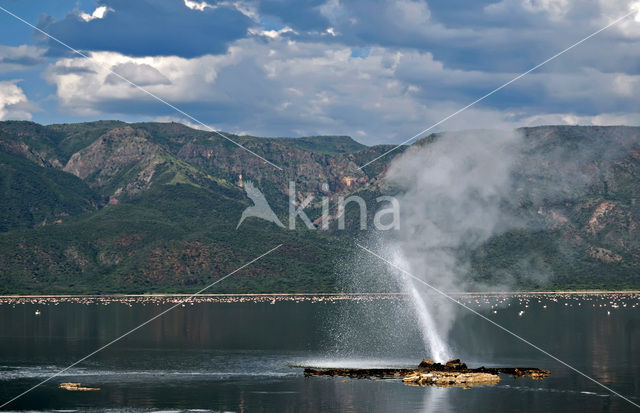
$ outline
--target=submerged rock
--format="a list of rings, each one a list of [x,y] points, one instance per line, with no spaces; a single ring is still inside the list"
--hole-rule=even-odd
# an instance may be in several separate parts
[[[352,378],[365,378],[372,379],[377,378],[386,379],[401,378],[405,384],[414,385],[433,385],[441,387],[459,387],[468,388],[473,386],[497,384],[500,380],[499,374],[507,374],[516,377],[527,377],[535,379],[542,379],[551,375],[548,370],[533,368],[510,368],[506,367],[496,368],[487,368],[483,366],[476,368],[468,368],[466,364],[457,359],[451,360],[444,365],[425,358],[419,365],[417,369],[345,369],[341,368],[321,369],[305,368],[304,372],[305,376],[344,376]]]

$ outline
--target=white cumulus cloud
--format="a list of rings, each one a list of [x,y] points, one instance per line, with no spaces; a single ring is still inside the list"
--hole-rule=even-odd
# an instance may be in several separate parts
[[[89,14],[85,12],[81,12],[79,13],[79,17],[86,22],[89,22],[96,19],[100,19],[104,18],[109,11],[113,11],[114,10],[106,6],[99,6],[94,10],[92,14]]]
[[[43,56],[46,50],[38,47],[29,45],[11,46],[0,45],[0,73],[14,71],[23,70],[44,62],[44,58]]]
[[[184,0],[184,3],[186,7],[192,10],[204,11],[207,8],[214,8],[216,7],[204,1],[199,2],[190,0]]]
[[[30,120],[32,116],[31,112],[36,108],[29,101],[23,90],[17,85],[18,81],[13,80],[11,81],[0,81],[0,120],[14,119],[15,120]]]
[[[226,7],[235,9],[246,16],[255,21],[260,20],[256,9],[256,5],[250,2],[242,1],[222,1],[215,4],[211,4],[205,1],[184,0],[184,5],[189,9],[203,12],[208,9],[212,10],[221,7]]]
[[[449,68],[430,53],[417,50],[376,47],[367,48],[366,53],[339,43],[328,44],[317,41],[297,41],[288,37],[263,35],[240,40],[233,43],[226,54],[184,58],[175,56],[153,57],[133,57],[111,52],[91,52],[91,60],[73,57],[61,59],[47,69],[46,79],[56,86],[57,96],[62,109],[74,114],[107,117],[137,116],[149,120],[166,115],[167,107],[108,71],[114,71],[202,121],[232,132],[242,131],[259,136],[334,134],[349,134],[367,143],[401,142],[455,112],[480,96],[517,76],[518,72],[490,72]],[[542,72],[532,73],[509,86],[509,95],[517,97],[515,103],[505,102],[502,107],[491,106],[491,99],[479,103],[444,123],[439,129],[506,128],[538,123],[613,122],[624,118],[636,124],[640,109],[633,98],[640,92],[640,76],[613,71],[607,72],[591,68],[567,72]],[[528,105],[520,103],[530,97]]]

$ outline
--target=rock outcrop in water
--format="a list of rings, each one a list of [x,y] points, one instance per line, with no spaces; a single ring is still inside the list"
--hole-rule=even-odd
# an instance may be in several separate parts
[[[492,385],[498,383],[500,379],[499,375],[488,373],[478,373],[474,372],[470,373],[450,372],[430,372],[428,373],[418,373],[414,375],[408,376],[402,379],[403,382],[410,385],[434,385],[440,387],[460,387],[467,388],[482,385]]]
[[[101,388],[86,387],[81,385],[81,383],[64,382],[59,384],[59,388],[62,389],[70,391],[99,391],[100,389]]]
[[[508,367],[488,368],[483,366],[476,368],[468,368],[466,364],[457,359],[451,360],[444,364],[425,359],[419,365],[417,369],[357,369],[339,368],[323,369],[305,368],[304,372],[305,376],[343,376],[354,378],[402,379],[405,384],[414,385],[434,385],[440,387],[460,387],[467,388],[482,385],[493,385],[500,381],[500,374],[506,374],[515,377],[528,377],[534,379],[543,379],[550,375],[550,371],[536,368]]]

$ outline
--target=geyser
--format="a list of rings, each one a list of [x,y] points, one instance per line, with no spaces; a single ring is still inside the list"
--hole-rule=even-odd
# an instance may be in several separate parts
[[[636,136],[621,128],[602,128],[599,135],[588,135],[581,127],[543,128],[508,131],[470,131],[433,135],[408,148],[391,162],[385,177],[388,194],[394,194],[400,207],[400,230],[380,231],[358,242],[390,262],[440,291],[447,293],[474,291],[510,291],[516,282],[543,286],[552,274],[546,260],[551,246],[555,249],[551,256],[563,255],[570,262],[576,258],[574,254],[577,238],[557,240],[557,244],[546,244],[539,249],[535,237],[511,248],[504,243],[528,234],[545,232],[566,224],[578,205],[574,202],[583,195],[600,191],[605,199],[616,185],[615,162],[627,162],[639,152]],[[348,291],[403,291],[408,299],[398,301],[391,311],[381,305],[371,305],[359,315],[356,310],[349,315],[349,325],[339,325],[335,330],[353,353],[370,354],[386,350],[385,354],[422,355],[442,362],[455,354],[447,345],[449,333],[461,307],[364,250],[360,250],[354,259],[351,271],[344,271],[345,263],[338,265]],[[496,240],[498,248],[492,252],[490,240]],[[378,347],[372,338],[381,339]],[[481,283],[475,276],[484,277]]]
[[[450,359],[450,353],[445,342],[440,333],[433,315],[435,313],[434,309],[430,309],[423,293],[415,284],[416,282],[406,274],[401,272],[397,275],[401,278],[401,285],[415,311],[416,319],[425,347],[432,359],[438,362],[444,362]],[[406,261],[400,251],[396,251],[393,256],[393,264],[400,268],[406,268]]]
[[[397,198],[400,205],[401,231],[383,231],[378,247],[380,252],[388,257],[389,261],[430,285],[444,292],[465,291],[466,263],[458,257],[459,250],[477,247],[498,232],[513,225],[505,216],[501,206],[512,188],[512,168],[521,148],[522,138],[520,134],[493,131],[446,133],[430,138],[410,148],[392,162],[386,176],[387,183],[398,192]],[[452,302],[436,293],[431,293],[428,287],[397,270],[396,278],[407,296],[419,325],[427,353],[435,360],[443,362],[450,358],[451,352],[446,344],[446,339],[458,310]]]

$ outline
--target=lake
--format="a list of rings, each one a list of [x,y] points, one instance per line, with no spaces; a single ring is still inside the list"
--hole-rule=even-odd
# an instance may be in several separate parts
[[[470,366],[516,366],[550,369],[551,377],[541,380],[503,376],[499,384],[468,389],[406,386],[399,380],[364,380],[322,377],[304,377],[301,366],[342,366],[403,367],[414,366],[427,356],[418,331],[396,311],[405,301],[399,296],[374,296],[356,299],[314,298],[211,298],[181,306],[5,407],[14,410],[42,411],[61,410],[132,412],[141,411],[345,411],[349,412],[372,411],[557,411],[606,412],[637,411],[631,404],[464,309],[456,313],[448,338],[453,352]],[[640,294],[586,294],[467,295],[458,297],[466,304],[634,402],[640,404]],[[8,400],[169,307],[177,299],[4,299],[0,300],[0,404]],[[77,382],[100,391],[77,392],[57,388],[61,382]]]

